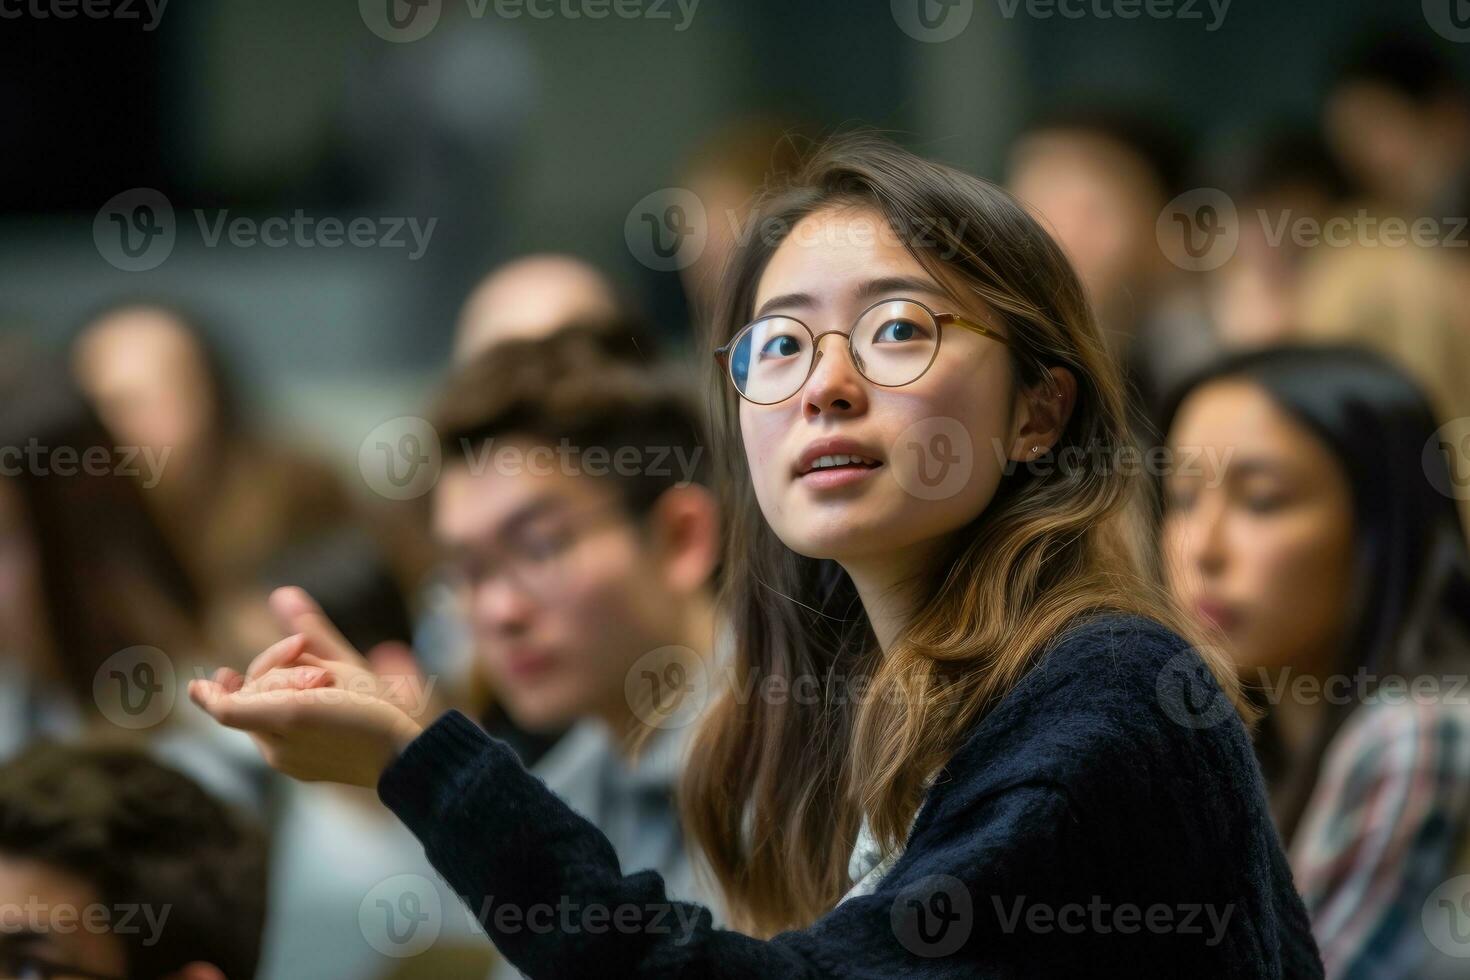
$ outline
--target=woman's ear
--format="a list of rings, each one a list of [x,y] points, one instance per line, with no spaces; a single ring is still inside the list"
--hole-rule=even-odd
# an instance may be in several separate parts
[[[648,520],[665,587],[678,594],[694,593],[707,586],[719,561],[721,543],[719,506],[711,489],[697,483],[673,487],[663,493],[654,506]]]
[[[1075,405],[1077,390],[1077,380],[1069,369],[1060,366],[1048,368],[1049,378],[1017,390],[1009,458],[1021,462],[1033,461],[1049,450],[1061,438]]]

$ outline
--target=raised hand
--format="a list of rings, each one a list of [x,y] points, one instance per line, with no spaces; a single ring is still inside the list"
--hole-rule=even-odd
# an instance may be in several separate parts
[[[421,730],[421,726],[399,707],[377,696],[377,680],[370,671],[352,664],[322,660],[299,652],[293,665],[274,668],[253,681],[228,669],[219,671],[211,680],[193,680],[188,687],[191,699],[220,723],[252,734],[267,764],[283,773],[305,781],[329,781],[368,787],[374,786],[384,768]],[[282,642],[302,643],[306,641],[299,634]]]
[[[383,769],[423,727],[416,719],[429,710],[428,690],[421,675],[401,656],[390,658],[401,673],[381,675],[351,646],[304,590],[285,587],[272,594],[270,604],[280,623],[292,633],[257,656],[244,675],[225,668],[208,680],[195,680],[188,685],[191,699],[222,724],[250,732],[267,763],[285,774],[307,781],[323,780],[373,787]]]

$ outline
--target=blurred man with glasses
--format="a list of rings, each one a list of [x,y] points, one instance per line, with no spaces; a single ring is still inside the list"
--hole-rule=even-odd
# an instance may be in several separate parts
[[[715,672],[714,580],[719,560],[719,512],[708,481],[702,421],[685,392],[625,342],[627,331],[568,328],[545,338],[505,341],[461,368],[444,389],[436,419],[444,465],[433,494],[433,531],[443,549],[483,671],[512,721],[532,733],[571,729],[533,768],[549,786],[608,835],[625,869],[654,868],[665,878],[671,895],[708,902],[683,843],[672,795],[686,743]]]

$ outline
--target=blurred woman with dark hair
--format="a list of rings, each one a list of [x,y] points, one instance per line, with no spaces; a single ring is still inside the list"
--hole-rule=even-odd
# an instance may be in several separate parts
[[[318,460],[263,442],[244,426],[228,372],[197,316],[171,304],[150,300],[116,303],[89,318],[73,344],[72,359],[76,379],[106,424],[123,444],[149,448],[169,459],[156,486],[147,488],[146,500],[207,596],[249,581],[278,549],[337,521],[347,511],[348,497],[337,475]]]
[[[58,363],[8,349],[0,367],[0,678],[0,755],[9,755],[41,733],[65,737],[91,728],[149,736],[168,755],[176,750],[186,757],[173,760],[226,796],[256,804],[258,788],[235,781],[209,752],[220,747],[251,771],[249,744],[198,725],[193,713],[178,714],[175,697],[194,663],[219,655],[209,644],[198,591],[144,504],[142,487],[157,480],[167,461],[118,446]],[[202,750],[210,758],[195,770],[188,761]],[[189,725],[193,734],[180,735],[167,722]]]
[[[1172,403],[1169,445],[1179,466],[1166,478],[1165,563],[1175,597],[1212,628],[1268,708],[1257,742],[1273,810],[1316,932],[1329,976],[1422,976],[1435,941],[1431,928],[1444,918],[1427,900],[1461,865],[1470,810],[1470,596],[1470,564],[1435,421],[1424,396],[1406,374],[1365,350],[1348,347],[1284,347],[1239,354],[1208,368],[1187,383]]]

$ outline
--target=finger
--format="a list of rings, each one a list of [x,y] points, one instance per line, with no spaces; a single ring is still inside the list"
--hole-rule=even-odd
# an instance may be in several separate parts
[[[287,586],[275,590],[270,596],[269,604],[283,630],[305,634],[314,653],[326,659],[361,663],[362,657],[345,638],[306,591],[298,587]]]
[[[254,694],[270,691],[293,690],[302,690],[331,685],[334,679],[329,671],[319,666],[295,666],[273,669],[250,683],[243,693]]]
[[[288,728],[300,705],[308,703],[313,691],[289,690],[256,694],[244,691],[231,693],[212,681],[195,679],[189,683],[189,697],[220,724],[253,733],[276,734]]]
[[[306,636],[298,632],[288,636],[269,647],[255,658],[247,668],[246,679],[254,680],[269,670],[292,663],[302,654],[308,641]]]
[[[244,686],[246,678],[230,667],[221,667],[216,670],[210,679],[218,684],[226,691],[232,693]]]

